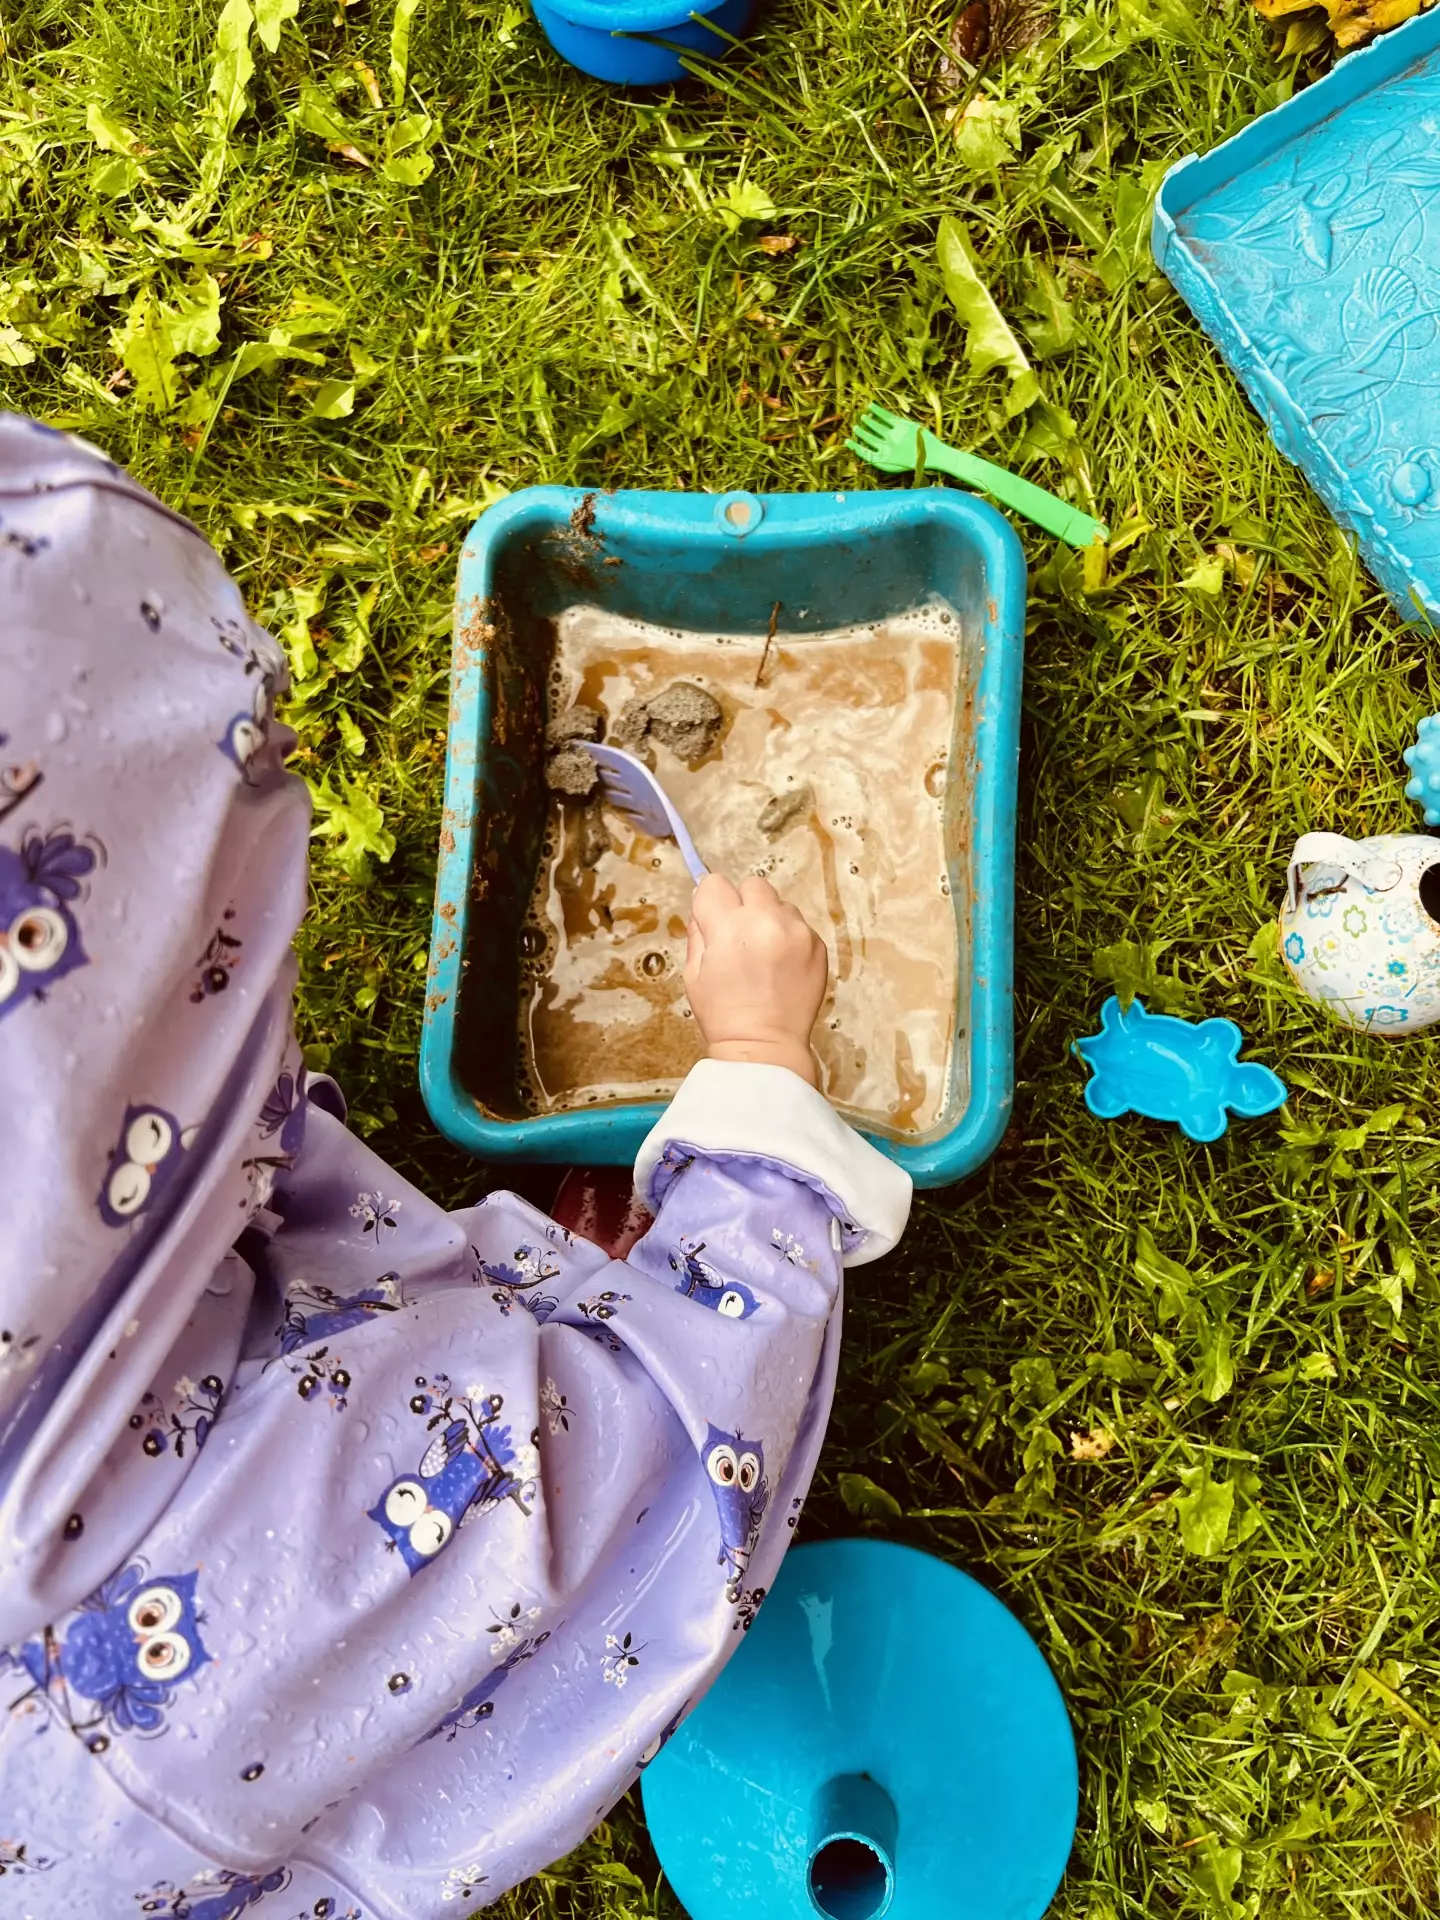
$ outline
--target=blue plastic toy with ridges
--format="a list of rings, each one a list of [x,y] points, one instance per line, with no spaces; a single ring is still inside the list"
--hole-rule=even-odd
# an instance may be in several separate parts
[[[1114,995],[1102,1007],[1100,1033],[1077,1040],[1074,1049],[1093,1071],[1084,1091],[1087,1108],[1099,1119],[1115,1119],[1133,1111],[1149,1119],[1177,1123],[1186,1135],[1197,1142],[1212,1142],[1226,1133],[1229,1112],[1253,1118],[1279,1109],[1289,1096],[1284,1083],[1267,1066],[1237,1059],[1245,1038],[1235,1023],[1215,1017],[1196,1023],[1173,1016],[1150,1014],[1138,998],[1125,1010]]]
[[[1440,258],[1440,160],[1435,131],[1440,113],[1440,8],[1435,8],[1342,60],[1327,75],[1201,158],[1190,156],[1169,172],[1157,198],[1152,235],[1155,256],[1241,380],[1283,454],[1298,463],[1341,526],[1355,535],[1365,560],[1402,615],[1440,619],[1440,329],[1435,262]]]
[[[1440,827],[1440,716],[1433,715],[1420,719],[1416,744],[1404,750],[1403,759],[1413,773],[1405,789],[1406,796],[1422,806],[1424,824],[1429,827]]]
[[[645,1813],[660,1864],[692,1920],[1041,1920],[1057,1889],[1072,1845],[1078,1804],[1074,1741],[1060,1690],[1034,1641],[999,1601],[966,1574],[913,1548],[872,1540],[838,1540],[791,1549],[753,1627],[713,1688],[641,1776]]]

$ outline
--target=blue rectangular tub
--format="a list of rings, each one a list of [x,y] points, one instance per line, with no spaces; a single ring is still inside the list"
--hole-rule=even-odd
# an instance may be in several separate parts
[[[421,1062],[423,1096],[441,1132],[487,1161],[626,1164],[663,1108],[638,1102],[539,1114],[527,1110],[519,1089],[520,928],[539,864],[547,805],[543,768],[549,621],[564,607],[585,603],[668,627],[764,635],[774,603],[784,601],[790,631],[821,631],[900,614],[939,594],[957,611],[964,637],[947,810],[951,907],[957,915],[962,979],[951,1081],[940,1122],[924,1137],[870,1136],[923,1186],[946,1185],[978,1168],[998,1144],[1011,1108],[1013,854],[1025,586],[1023,553],[1009,524],[988,504],[951,489],[801,495],[597,493],[547,487],[525,490],[488,511],[472,529],[460,558],[445,795]]]

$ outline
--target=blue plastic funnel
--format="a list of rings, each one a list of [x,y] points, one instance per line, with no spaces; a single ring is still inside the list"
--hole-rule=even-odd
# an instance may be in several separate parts
[[[931,1556],[883,1541],[842,1540],[793,1549],[743,1648],[644,1775],[643,1800],[653,1842],[672,1888],[694,1920],[890,1920],[1039,1920],[1056,1891],[1072,1844],[1077,1808],[1076,1751],[1061,1694],[1038,1648],[1013,1616],[973,1579]]]

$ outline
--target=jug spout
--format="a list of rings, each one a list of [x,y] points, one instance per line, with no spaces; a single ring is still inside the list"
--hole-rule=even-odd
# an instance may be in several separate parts
[[[885,1789],[867,1773],[837,1775],[820,1787],[813,1816],[807,1884],[813,1909],[826,1920],[880,1920],[891,1905],[895,1883],[895,1854],[898,1824],[896,1807]]]

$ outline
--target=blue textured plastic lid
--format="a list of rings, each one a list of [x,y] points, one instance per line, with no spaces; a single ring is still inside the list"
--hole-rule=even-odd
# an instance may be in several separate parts
[[[1328,75],[1202,158],[1183,161],[1167,175],[1157,199],[1152,239],[1156,258],[1245,386],[1281,452],[1299,464],[1340,525],[1355,533],[1366,562],[1403,616],[1414,618],[1417,600],[1432,619],[1440,618],[1440,329],[1436,316],[1434,263],[1440,250],[1440,165],[1435,132],[1440,104],[1440,12],[1437,7],[1340,62]]]

